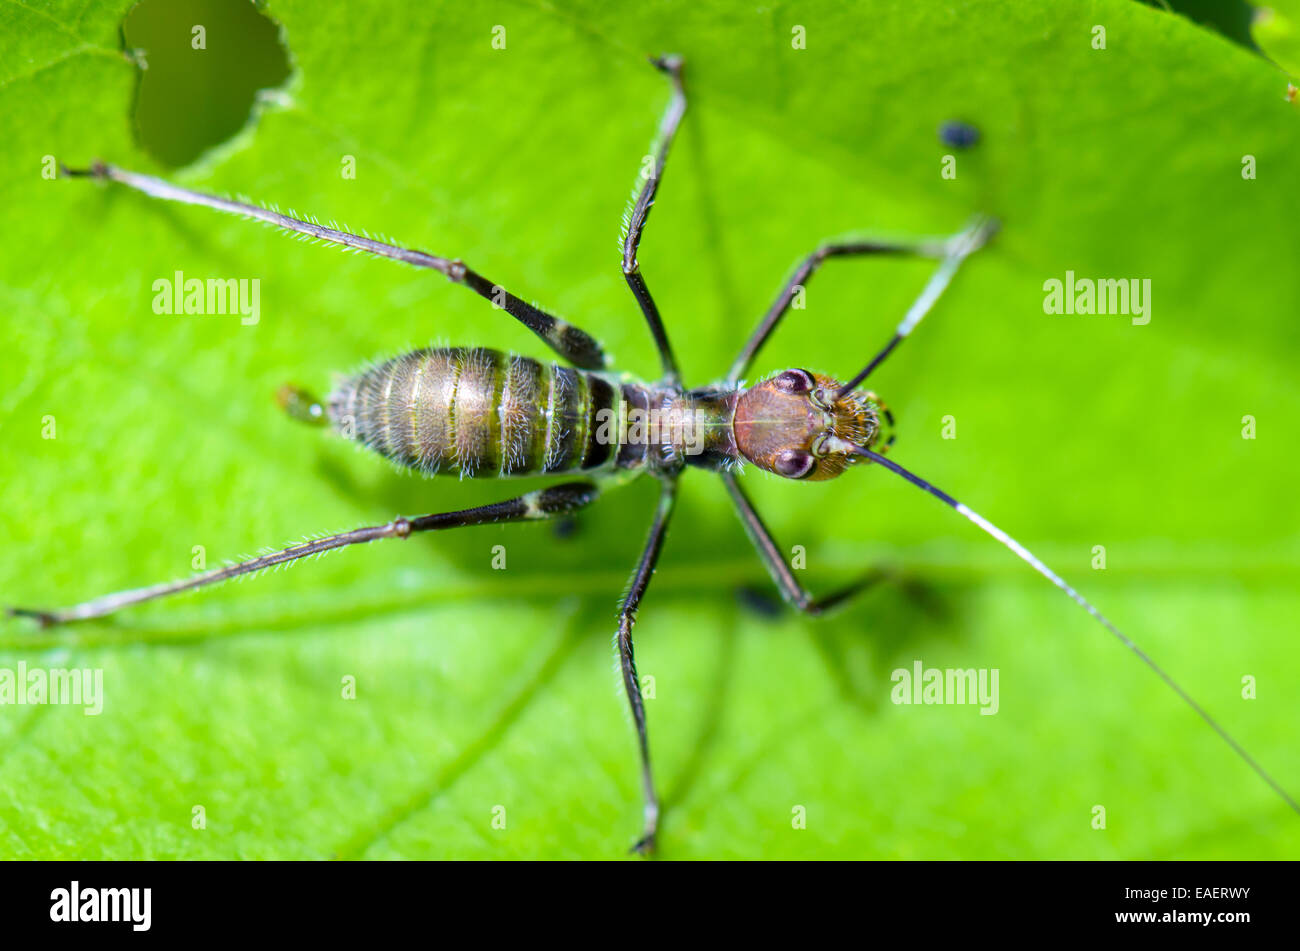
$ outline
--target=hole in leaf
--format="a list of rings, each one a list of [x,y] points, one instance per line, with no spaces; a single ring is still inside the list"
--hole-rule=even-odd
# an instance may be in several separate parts
[[[122,24],[126,49],[135,51],[141,65],[133,116],[137,139],[144,150],[161,163],[172,168],[190,164],[204,152],[230,139],[249,123],[259,91],[283,85],[291,74],[288,52],[282,40],[280,27],[248,0],[144,0],[130,11]]]

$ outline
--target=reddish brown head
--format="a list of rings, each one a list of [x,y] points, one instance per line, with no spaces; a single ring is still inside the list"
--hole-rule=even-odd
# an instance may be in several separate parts
[[[737,401],[734,422],[735,443],[742,455],[758,467],[786,478],[818,481],[836,477],[858,458],[846,446],[873,448],[887,444],[893,438],[881,428],[893,428],[889,411],[874,393],[851,392],[837,398],[841,384],[832,378],[800,369],[785,370],[742,392]]]

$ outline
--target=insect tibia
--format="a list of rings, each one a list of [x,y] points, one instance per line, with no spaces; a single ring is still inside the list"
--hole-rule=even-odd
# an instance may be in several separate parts
[[[327,424],[328,420],[321,402],[309,392],[292,384],[284,384],[277,391],[276,398],[279,405],[290,417],[300,422],[319,427]]]

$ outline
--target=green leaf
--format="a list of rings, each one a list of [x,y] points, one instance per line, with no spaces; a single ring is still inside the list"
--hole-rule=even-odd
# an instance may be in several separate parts
[[[1293,76],[1300,75],[1300,3],[1295,0],[1275,0],[1258,11],[1252,22],[1252,36],[1260,47],[1273,59]]]
[[[871,381],[900,418],[895,457],[1015,535],[1099,605],[1294,793],[1300,790],[1293,703],[1300,690],[1297,332],[1300,125],[1273,64],[1185,21],[1131,2],[804,3],[319,4],[271,2],[297,72],[287,94],[232,144],[174,180],[308,212],[462,259],[597,334],[630,373],[655,375],[652,343],[617,266],[618,219],[668,95],[646,54],[684,53],[691,104],[639,255],[692,385],[719,378],[795,262],[825,237],[853,233],[948,233],[982,210],[1004,221],[996,244],[969,262],[935,312]],[[567,541],[543,525],[483,528],[355,549],[287,571],[52,633],[0,621],[0,665],[102,668],[105,706],[96,718],[72,706],[0,706],[0,853],[8,857],[608,857],[622,855],[639,830],[636,750],[610,653],[616,604],[653,512],[655,487],[645,480],[607,495]],[[736,600],[741,585],[769,585],[715,478],[688,472],[679,513],[635,630],[657,770],[667,808],[661,842],[664,857],[1282,858],[1300,852],[1300,820],[1157,678],[1056,590],[948,509],[880,470],[813,486],[745,476],[781,545],[806,547],[805,583],[822,592],[884,562],[902,575],[829,619],[763,618]],[[437,275],[289,241],[265,227],[87,182],[42,178],[43,157],[156,171],[131,138],[134,68],[118,47],[128,2],[0,4],[0,199],[7,211],[0,279],[5,318],[0,601],[46,607],[190,573],[197,545],[210,563],[314,533],[490,501],[535,484],[422,480],[280,415],[271,396],[285,380],[325,389],[333,373],[434,340],[546,354],[528,331]],[[761,361],[850,375],[876,351],[926,279],[925,264],[887,260],[827,264]],[[260,321],[155,315],[152,283],[174,275],[261,279]],[[1151,321],[1044,314],[1044,283],[1066,274],[1151,280]],[[999,670],[1000,709],[891,704],[892,671],[925,667]],[[983,133],[945,181],[937,126],[956,117]],[[507,570],[491,568],[492,546],[506,546]]]

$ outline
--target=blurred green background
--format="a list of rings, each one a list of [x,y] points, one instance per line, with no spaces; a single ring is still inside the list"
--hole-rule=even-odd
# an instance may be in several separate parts
[[[651,341],[617,267],[618,220],[668,95],[646,54],[684,53],[692,103],[639,256],[692,384],[719,377],[797,259],[828,235],[951,232],[977,210],[999,215],[1005,230],[873,382],[900,418],[896,457],[1019,537],[1142,644],[1293,793],[1300,790],[1294,699],[1300,693],[1297,331],[1300,113],[1285,100],[1288,75],[1259,53],[1185,17],[1126,0],[896,4],[562,3],[266,3],[283,32],[294,75],[255,122],[181,172],[180,130],[218,122],[197,81],[167,109],[178,129],[146,151],[136,136],[137,68],[121,50],[129,1],[25,0],[0,7],[0,200],[8,213],[0,264],[2,426],[0,602],[48,606],[188,573],[197,544],[211,563],[315,533],[485,502],[533,484],[420,480],[280,415],[271,394],[286,379],[324,390],[333,373],[431,341],[547,353],[527,331],[439,276],[290,241],[264,227],[86,182],[45,179],[50,156],[77,166],[97,157],[216,192],[247,195],[455,256],[594,332],[632,374],[655,375]],[[610,646],[617,598],[639,553],[656,491],[647,481],[610,494],[562,541],[547,526],[493,527],[350,551],[287,571],[55,633],[0,620],[0,665],[99,666],[108,698],[97,719],[70,707],[0,707],[0,855],[7,857],[618,857],[636,836],[640,811],[635,749]],[[737,589],[768,584],[716,479],[691,478],[637,627],[638,665],[657,685],[647,711],[666,812],[664,857],[1113,858],[1297,857],[1300,820],[1146,668],[1008,552],[902,481],[869,469],[817,486],[745,478],[782,545],[807,547],[806,584],[821,592],[881,563],[902,575],[831,619],[766,618],[739,603]],[[850,375],[876,350],[926,279],[927,265],[891,260],[830,264],[764,355],[761,371],[792,365]],[[151,283],[174,273],[261,280],[261,321],[154,315]],[[1002,708],[891,705],[889,672],[919,660],[929,667],[998,668]],[[1044,315],[1043,281],[1079,276],[1152,279],[1152,321]],[[245,56],[242,38],[213,28],[197,52],[184,16],[145,48],[150,67]],[[977,124],[983,139],[944,181],[937,126],[954,117]],[[234,65],[216,88],[248,100],[258,71]],[[490,568],[496,544],[507,546],[507,570]]]

